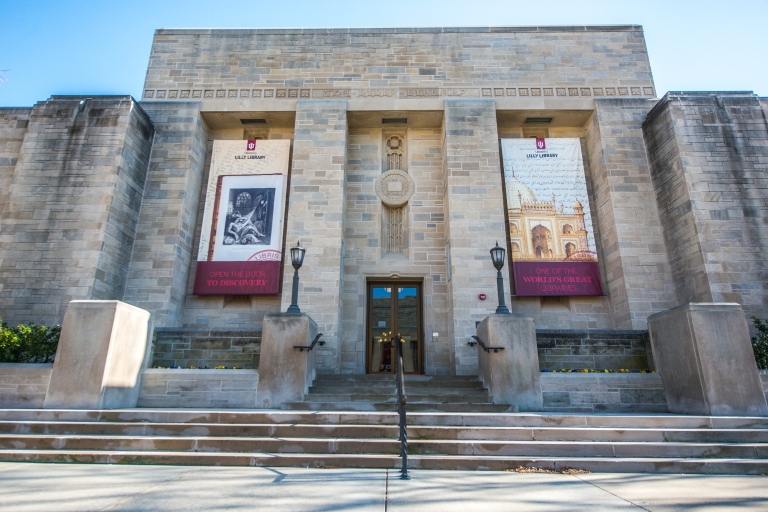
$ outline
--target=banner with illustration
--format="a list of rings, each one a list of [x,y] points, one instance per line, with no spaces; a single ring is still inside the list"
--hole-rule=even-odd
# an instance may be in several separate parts
[[[207,189],[194,286],[194,295],[271,295],[279,293],[283,243],[283,221],[285,214],[286,187],[291,140],[250,140],[214,141],[211,167]]]
[[[512,265],[516,296],[550,296],[603,295],[582,157],[580,140],[576,138],[526,138],[522,139],[501,139],[501,145]]]

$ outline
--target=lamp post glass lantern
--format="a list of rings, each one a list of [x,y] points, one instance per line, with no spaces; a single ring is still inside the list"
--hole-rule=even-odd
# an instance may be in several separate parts
[[[286,312],[291,313],[301,313],[297,303],[299,280],[299,276],[298,272],[300,267],[302,266],[305,254],[305,248],[300,246],[300,239],[296,246],[290,248],[291,260],[292,264],[295,270],[293,279],[292,296],[291,304]]]
[[[495,314],[511,314],[505,304],[503,282],[502,270],[504,263],[505,253],[505,249],[499,246],[497,241],[496,246],[490,250],[492,261],[494,266],[497,270],[497,288],[499,300],[499,304],[496,310]]]

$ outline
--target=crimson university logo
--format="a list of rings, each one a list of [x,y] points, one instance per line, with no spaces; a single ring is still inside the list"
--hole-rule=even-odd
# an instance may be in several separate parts
[[[539,150],[545,150],[546,148],[545,138],[536,138],[536,149]]]
[[[247,142],[247,146],[246,150],[249,151],[255,151],[256,149],[256,140],[248,140]]]

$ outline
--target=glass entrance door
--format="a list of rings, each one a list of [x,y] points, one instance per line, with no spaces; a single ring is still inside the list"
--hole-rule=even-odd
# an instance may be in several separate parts
[[[406,373],[422,373],[421,285],[417,283],[396,283],[368,283],[368,312],[367,333],[368,373],[394,373],[395,340],[399,337],[403,344],[403,365]]]

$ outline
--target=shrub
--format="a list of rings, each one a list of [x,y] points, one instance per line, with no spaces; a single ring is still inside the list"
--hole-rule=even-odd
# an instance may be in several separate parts
[[[752,337],[752,345],[756,361],[759,369],[768,369],[768,322],[762,321],[756,317],[752,317],[754,324],[758,331],[757,336]]]
[[[59,325],[50,328],[45,326],[38,326],[33,323],[27,325],[20,324],[14,328],[9,328],[6,323],[0,320],[0,362],[19,363],[47,363],[52,362],[55,356],[61,330]]]

